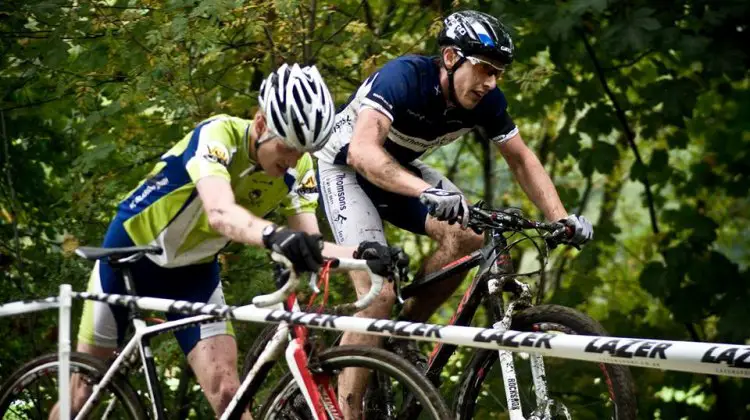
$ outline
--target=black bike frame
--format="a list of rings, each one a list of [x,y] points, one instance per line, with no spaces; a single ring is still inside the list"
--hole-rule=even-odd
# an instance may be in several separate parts
[[[492,310],[491,319],[494,321],[502,319],[503,304],[502,297],[488,293],[486,278],[493,264],[497,267],[492,274],[497,275],[509,274],[514,272],[509,252],[506,249],[508,240],[499,233],[488,231],[486,235],[486,245],[482,248],[445,266],[438,271],[424,276],[401,289],[401,294],[404,299],[412,297],[432,286],[451,277],[468,271],[475,267],[480,266],[479,272],[475,275],[448,324],[460,326],[469,326],[485,296],[489,298],[489,306]],[[430,355],[426,375],[438,388],[440,384],[440,373],[458,346],[438,343]]]

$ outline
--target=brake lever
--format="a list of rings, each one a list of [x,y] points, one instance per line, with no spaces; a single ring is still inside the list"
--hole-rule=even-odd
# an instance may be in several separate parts
[[[398,305],[402,305],[406,302],[405,301],[402,296],[401,291],[401,278],[402,276],[399,269],[394,275],[394,290],[396,297]]]
[[[555,249],[559,245],[564,243],[567,245],[579,250],[581,249],[579,245],[564,242],[564,240],[571,236],[570,233],[570,227],[563,225],[554,231],[549,235],[545,237],[545,241],[550,250]]]
[[[310,275],[309,281],[309,285],[315,294],[319,294],[320,290],[317,285],[318,281],[318,276],[319,278],[318,272],[312,272]]]

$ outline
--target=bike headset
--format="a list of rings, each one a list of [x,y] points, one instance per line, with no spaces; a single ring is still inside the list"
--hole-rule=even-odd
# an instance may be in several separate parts
[[[449,68],[445,61],[441,50],[440,62],[447,72],[449,85],[449,97],[457,107],[462,107],[456,95],[454,84],[454,73],[467,60],[474,64],[478,62],[484,62],[501,71],[513,61],[514,46],[510,34],[498,19],[485,13],[469,10],[452,13],[446,18],[442,29],[438,36],[438,44],[442,47],[454,47],[459,57],[457,62]]]
[[[260,145],[276,137],[280,137],[287,146],[302,152],[315,152],[325,145],[333,131],[335,108],[331,95],[322,77],[315,66],[300,67],[296,64],[289,65],[284,64],[266,78],[261,85],[258,100],[266,120],[268,130],[255,141],[256,155]]]

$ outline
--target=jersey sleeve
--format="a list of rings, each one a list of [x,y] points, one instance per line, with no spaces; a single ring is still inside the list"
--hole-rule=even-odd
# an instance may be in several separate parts
[[[368,78],[361,86],[358,95],[362,98],[358,111],[367,108],[375,109],[386,115],[392,122],[397,111],[406,106],[409,92],[414,92],[416,87],[412,81],[417,77],[415,67],[406,61],[396,59],[387,63],[379,70]]]
[[[231,177],[228,168],[233,156],[237,149],[237,140],[228,118],[219,117],[200,124],[193,132],[187,150],[183,155],[183,160],[187,171],[192,181],[196,183],[199,179],[209,176],[217,176],[230,181]]]
[[[489,93],[481,102],[480,117],[479,121],[484,121],[484,123],[480,123],[489,140],[495,143],[500,144],[504,143],[509,140],[519,132],[517,127],[513,121],[507,110],[507,101],[504,95],[498,88]]]
[[[315,175],[313,160],[309,153],[305,153],[299,161],[294,171],[290,171],[295,178],[289,192],[282,202],[279,208],[279,213],[285,217],[302,213],[315,213],[317,206],[319,193]]]

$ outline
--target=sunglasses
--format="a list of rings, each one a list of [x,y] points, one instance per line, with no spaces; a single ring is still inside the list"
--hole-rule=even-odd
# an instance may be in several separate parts
[[[491,67],[497,71],[498,76],[500,76],[505,72],[506,68],[505,64],[503,64],[493,61],[475,56],[466,56],[460,49],[456,49],[456,51],[459,56],[464,58],[468,61],[474,66],[482,64],[486,65]]]

